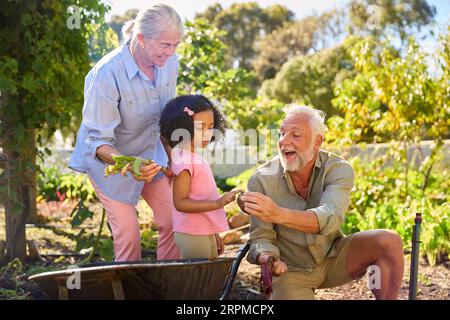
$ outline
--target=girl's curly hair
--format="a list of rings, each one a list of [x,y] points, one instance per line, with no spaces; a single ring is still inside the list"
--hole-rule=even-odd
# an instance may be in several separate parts
[[[193,139],[194,133],[194,118],[184,111],[185,106],[195,113],[210,110],[213,112],[214,118],[214,129],[218,130],[223,134],[226,127],[226,123],[221,113],[207,97],[198,94],[196,95],[182,95],[172,99],[166,104],[162,112],[159,123],[160,127],[160,133],[162,140],[172,148],[181,142],[182,142],[183,138],[177,136],[178,140],[173,140],[172,133],[178,129],[186,129]],[[216,137],[212,136],[212,141],[214,141]]]

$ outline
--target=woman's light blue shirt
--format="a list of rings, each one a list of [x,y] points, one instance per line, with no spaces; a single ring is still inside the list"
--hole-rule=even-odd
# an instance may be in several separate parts
[[[162,109],[169,100],[175,96],[179,64],[176,55],[169,58],[164,66],[160,68],[156,67],[155,84],[139,69],[132,56],[126,43],[125,43],[102,58],[90,71],[85,78],[83,116],[75,147],[68,166],[77,171],[88,173],[102,192],[112,199],[136,206],[143,187],[145,183],[135,180],[129,173],[127,178],[120,175],[104,177],[105,164],[96,156],[96,149],[102,145],[111,145],[124,155],[136,156],[155,160],[159,165],[167,166],[168,160],[167,155],[159,138],[159,121]],[[161,172],[154,179],[162,178]]]

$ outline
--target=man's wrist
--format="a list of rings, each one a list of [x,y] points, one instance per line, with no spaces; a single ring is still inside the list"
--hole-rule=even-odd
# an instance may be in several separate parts
[[[289,209],[281,207],[278,207],[275,222],[277,224],[285,224],[287,220],[287,218],[289,214]]]
[[[256,258],[257,263],[259,264],[263,263],[259,260],[264,256],[272,256],[276,257],[276,254],[273,252],[269,251],[265,251],[260,253],[259,253]]]

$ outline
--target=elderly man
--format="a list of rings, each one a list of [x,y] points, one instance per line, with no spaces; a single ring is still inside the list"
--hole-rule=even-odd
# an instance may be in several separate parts
[[[346,236],[339,229],[350,201],[350,192],[354,183],[354,173],[350,164],[337,155],[320,149],[324,136],[324,114],[320,111],[306,106],[290,105],[280,128],[279,155],[256,171],[248,181],[248,192],[241,198],[245,203],[245,211],[252,215],[250,240],[251,246],[248,256],[250,263],[261,264],[273,256],[272,272],[275,276],[273,284],[273,294],[271,299],[314,299],[316,289],[340,286],[364,275],[368,266],[375,265],[373,277],[380,277],[373,282],[372,291],[377,299],[396,299],[401,284],[403,273],[403,254],[401,238],[394,231],[384,230],[369,230]]]

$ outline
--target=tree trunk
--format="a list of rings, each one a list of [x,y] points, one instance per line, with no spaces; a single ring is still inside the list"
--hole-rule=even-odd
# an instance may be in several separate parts
[[[10,171],[10,177],[9,181],[10,187],[9,197],[5,200],[6,224],[6,257],[9,261],[15,258],[26,259],[26,234],[25,229],[26,223],[36,217],[36,171],[35,167],[36,153],[35,133],[33,128],[26,131],[28,143],[26,148],[19,148],[13,142],[18,140],[9,134],[4,138],[3,151],[8,158],[8,163]]]

